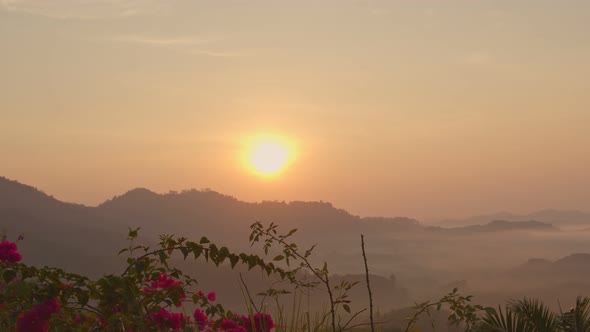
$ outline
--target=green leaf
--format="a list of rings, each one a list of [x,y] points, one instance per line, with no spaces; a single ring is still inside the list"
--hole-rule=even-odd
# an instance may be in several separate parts
[[[239,257],[236,255],[230,255],[229,257],[231,265],[232,270],[235,267],[239,260]]]
[[[345,304],[344,303],[343,308],[347,313],[350,313],[351,311],[350,307],[348,306],[350,305]]]
[[[159,251],[158,254],[159,258],[161,263],[164,263],[167,259],[168,257],[164,251]]]
[[[138,234],[138,231],[142,228],[140,227],[139,227],[135,229],[128,228],[129,232],[128,233],[128,237],[130,240],[133,239],[137,238]]]
[[[15,271],[11,269],[6,269],[8,270],[3,271],[2,276],[4,281],[7,283],[11,282],[15,278],[17,274],[16,271]]]
[[[277,256],[272,260],[276,261],[280,261],[284,259],[286,257],[282,255],[279,255]]]

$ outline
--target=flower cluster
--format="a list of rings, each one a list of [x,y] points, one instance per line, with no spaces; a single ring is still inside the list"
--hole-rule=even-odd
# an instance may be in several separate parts
[[[247,330],[244,326],[239,324],[235,321],[230,319],[223,319],[220,325],[221,330],[225,332],[247,332]]]
[[[213,303],[217,300],[215,291],[206,292],[198,291],[192,298],[192,302],[199,307],[193,312],[194,322],[183,313],[174,313],[170,307],[173,302],[180,308],[188,294],[185,288],[191,283],[185,283],[172,277],[182,274],[159,272],[151,274],[151,278],[140,277],[139,282],[124,286],[133,288],[133,292],[140,291],[145,295],[138,299],[146,303],[145,312],[138,313],[129,311],[129,306],[117,301],[119,297],[113,295],[118,291],[120,286],[99,287],[104,293],[98,298],[91,298],[92,294],[83,287],[89,288],[93,283],[84,286],[87,281],[83,277],[66,273],[60,270],[43,270],[50,275],[46,279],[54,282],[52,295],[42,303],[34,305],[32,309],[22,312],[24,305],[12,305],[4,300],[6,297],[6,282],[0,282],[0,324],[4,327],[5,319],[10,319],[10,328],[14,330],[14,317],[16,317],[16,332],[49,332],[50,323],[59,326],[73,324],[79,328],[97,328],[111,331],[109,324],[121,325],[125,331],[138,332],[135,328],[163,331],[179,331],[188,327],[203,332],[270,332],[275,326],[270,315],[258,313],[250,316],[227,314],[221,305]],[[26,265],[18,264],[14,265],[2,264],[19,262],[22,258],[15,243],[4,240],[0,242],[0,273],[5,269],[27,269]],[[91,307],[91,313],[82,313],[77,306],[84,307],[88,301],[95,300],[106,302],[97,309]],[[40,295],[46,297],[47,292],[27,295],[22,302],[28,307],[30,299]],[[22,282],[24,273],[11,276],[13,283]],[[61,314],[54,315],[60,311],[60,303],[54,298],[59,298],[61,302]],[[81,303],[72,303],[68,301],[75,298]],[[100,281],[108,281],[112,277],[108,276]],[[150,269],[151,272],[163,270]]]
[[[208,329],[208,327],[214,323],[214,322],[209,320],[207,316],[200,309],[196,309],[193,315],[194,318],[198,328],[201,331]]]
[[[211,292],[207,293],[206,297],[209,302],[214,302],[216,299],[216,293],[213,291],[209,291]],[[196,294],[199,299],[201,299],[205,297],[205,295],[203,291],[198,291]]]
[[[172,287],[178,287],[182,289],[181,283],[173,279],[173,278],[162,272],[159,276],[157,280],[146,280],[150,284],[142,289],[142,291],[147,294],[152,294],[156,293],[160,289],[167,290]],[[183,292],[180,298],[180,301],[176,304],[179,308],[181,306],[181,302],[187,297]]]
[[[167,275],[167,274],[161,272],[158,279],[156,280],[147,280],[148,283],[149,281],[149,287],[144,287],[143,290],[144,293],[154,293],[159,289],[163,289],[165,290],[171,287],[171,286],[175,286],[182,287],[180,283]]]
[[[22,258],[21,254],[17,252],[17,246],[15,243],[4,240],[0,244],[0,262],[5,262],[14,263],[19,262]]]
[[[60,307],[59,303],[57,300],[49,298],[42,304],[36,305],[33,309],[22,314],[18,317],[17,326],[17,332],[44,332],[48,331],[49,321],[51,315],[59,311]]]
[[[235,319],[223,319],[215,330],[213,327],[216,321],[209,320],[205,314],[200,309],[196,309],[194,313],[194,318],[198,328],[201,331],[205,331],[210,332],[214,331],[231,332],[270,332],[275,326],[273,319],[270,315],[262,313],[255,313],[252,317],[242,315],[233,317]]]
[[[261,313],[255,313],[252,318],[254,321],[253,323],[250,316],[242,316],[241,318],[244,322],[244,326],[248,332],[270,332],[275,326],[274,322],[271,316],[267,314]]]
[[[173,330],[180,330],[182,327],[182,321],[189,321],[191,317],[185,316],[181,313],[173,313],[163,308],[158,311],[158,312],[151,314],[151,318],[153,322],[157,325],[161,327],[169,328]]]

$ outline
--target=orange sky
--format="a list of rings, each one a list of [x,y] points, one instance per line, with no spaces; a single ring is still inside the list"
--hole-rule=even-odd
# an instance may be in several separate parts
[[[356,214],[437,218],[507,210],[522,212],[548,207],[589,209],[590,189],[590,3],[586,1],[371,1],[147,1],[0,0],[0,174],[38,187],[60,199],[92,205],[139,185],[160,192],[190,188],[209,188],[247,200],[325,200]],[[288,137],[297,147],[297,159],[279,176],[267,180],[254,176],[242,165],[240,153],[248,137],[267,134]]]

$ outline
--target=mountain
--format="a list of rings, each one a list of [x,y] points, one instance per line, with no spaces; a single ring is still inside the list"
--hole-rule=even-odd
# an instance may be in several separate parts
[[[24,233],[25,240],[18,245],[25,263],[35,265],[50,265],[90,276],[120,272],[127,257],[118,257],[114,254],[127,245],[126,236],[127,227],[141,227],[139,242],[149,245],[155,243],[159,234],[175,234],[194,239],[206,236],[217,244],[227,246],[233,251],[257,251],[248,244],[249,227],[254,221],[275,222],[283,232],[298,227],[293,241],[303,248],[319,243],[312,258],[315,263],[329,262],[331,271],[352,280],[361,279],[364,269],[360,248],[360,233],[365,235],[370,272],[375,274],[375,294],[389,294],[379,299],[381,308],[432,298],[457,280],[469,280],[459,284],[475,291],[489,286],[494,293],[485,296],[494,300],[499,288],[464,276],[466,271],[477,277],[477,271],[485,270],[481,281],[489,278],[488,272],[507,268],[534,256],[543,255],[559,256],[574,252],[583,252],[587,246],[587,232],[560,232],[552,225],[535,219],[515,221],[496,219],[475,225],[450,228],[426,226],[417,220],[409,218],[361,217],[353,215],[326,202],[288,202],[268,201],[251,203],[210,190],[190,190],[160,194],[144,188],[133,189],[93,207],[59,201],[37,189],[5,178],[0,178],[0,231],[6,231],[10,240]],[[215,270],[203,262],[177,262],[197,277],[203,287],[218,290],[230,297],[240,293],[235,273],[224,268]],[[560,263],[563,270],[579,276],[571,282],[579,283],[581,270],[567,268],[585,263],[584,257],[575,257]],[[516,283],[501,296],[510,297],[525,285],[531,285],[539,273],[525,273],[520,275],[527,283]],[[245,279],[260,291],[265,282],[259,275],[245,273]],[[244,299],[232,298],[229,302],[240,306]],[[555,280],[569,280],[562,274],[555,275]],[[567,286],[572,293],[580,289],[575,286]],[[541,283],[537,288],[540,295],[544,289]],[[395,278],[382,278],[392,274]]]
[[[439,227],[427,227],[426,230],[437,232],[456,233],[475,233],[496,232],[519,231],[556,231],[560,230],[551,224],[541,222],[532,220],[528,221],[517,221],[495,220],[482,225],[474,225],[459,227],[451,227],[447,228]]]
[[[436,226],[447,227],[457,227],[483,224],[493,220],[516,221],[524,221],[533,220],[545,223],[549,223],[558,227],[577,226],[590,226],[590,213],[574,210],[545,209],[527,214],[515,214],[508,212],[500,212],[493,214],[476,216],[463,219],[451,219],[439,221],[435,223]]]
[[[537,278],[543,276],[547,277],[559,275],[569,277],[584,276],[584,281],[590,270],[590,253],[574,253],[556,260],[552,261],[546,259],[536,258],[529,259],[527,262],[517,267],[514,271],[515,273],[524,274],[528,274]]]
[[[104,272],[105,266],[112,266],[112,253],[125,245],[124,226],[114,231],[103,227],[104,220],[95,213],[95,209],[80,205],[61,202],[37,189],[5,178],[0,178],[0,231],[6,232],[10,239],[24,233],[25,241],[20,250],[25,258],[25,262],[34,265],[50,265],[70,269],[74,272],[97,273]],[[88,257],[93,258],[94,264],[87,265]]]
[[[419,222],[408,218],[363,218],[353,215],[326,202],[285,202],[267,201],[256,203],[243,202],[233,197],[210,190],[190,190],[158,194],[144,188],[134,189],[94,207],[62,202],[33,187],[0,177],[0,230],[6,231],[11,237],[24,232],[26,240],[25,252],[33,264],[50,264],[62,267],[72,267],[68,262],[82,262],[87,257],[95,257],[96,263],[91,266],[97,273],[105,271],[105,267],[99,264],[102,259],[107,259],[126,244],[125,238],[127,227],[142,227],[141,234],[144,239],[156,239],[159,234],[176,234],[191,238],[206,236],[218,243],[229,245],[237,250],[249,248],[248,237],[251,224],[256,221],[277,223],[282,231],[286,232],[293,228],[299,228],[294,240],[308,246],[322,241],[322,247],[329,248],[345,247],[352,241],[357,241],[359,233],[376,234],[421,229]],[[337,231],[338,236],[325,236]]]
[[[385,226],[393,230],[417,226],[417,221],[403,218],[381,218],[377,224],[370,220],[365,224],[364,219],[337,208],[326,202],[272,202],[250,203],[240,201],[233,197],[208,190],[189,190],[178,193],[158,194],[143,188],[137,188],[94,207],[61,202],[37,189],[5,178],[0,178],[0,231],[6,232],[10,240],[24,233],[24,241],[19,243],[19,250],[23,255],[23,263],[39,266],[48,265],[93,277],[107,273],[119,273],[124,266],[125,257],[117,257],[116,253],[126,245],[127,227],[142,227],[140,240],[144,243],[153,243],[159,234],[175,234],[194,239],[206,236],[218,244],[227,246],[234,251],[252,251],[247,242],[251,223],[257,220],[278,223],[283,232],[295,227],[301,228],[297,243],[320,243],[327,247],[342,246],[342,242],[358,239],[358,233]],[[217,290],[220,297],[225,297],[224,302],[236,307],[244,304],[236,273],[225,266],[216,268],[199,261],[175,261],[176,264],[199,279],[200,287]],[[376,293],[382,294],[381,298],[384,308],[407,300],[405,291],[393,280],[373,275]],[[265,289],[271,282],[259,274],[242,269],[245,279],[256,293]],[[362,280],[364,275],[335,276],[336,280]],[[350,296],[364,299],[361,291]],[[336,228],[339,236],[325,236],[333,233]]]

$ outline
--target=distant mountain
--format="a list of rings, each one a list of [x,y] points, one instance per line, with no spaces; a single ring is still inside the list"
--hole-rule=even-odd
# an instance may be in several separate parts
[[[437,232],[456,233],[480,233],[495,232],[518,231],[556,231],[560,230],[551,224],[541,222],[532,220],[528,221],[517,221],[495,220],[482,225],[474,225],[459,227],[451,227],[447,228],[439,227],[427,227],[426,230]]]
[[[558,231],[557,227],[543,220],[533,219],[520,220],[498,219],[482,219],[481,225],[465,225],[453,228],[427,227],[417,220],[409,218],[359,217],[337,208],[326,202],[287,202],[269,201],[254,203],[241,201],[233,197],[210,190],[191,190],[161,194],[142,188],[134,189],[94,207],[62,202],[33,187],[0,177],[0,231],[6,231],[11,240],[23,233],[26,239],[18,246],[26,264],[55,266],[91,276],[120,272],[126,257],[115,257],[115,253],[127,244],[125,237],[127,227],[141,227],[140,242],[150,244],[157,240],[158,234],[175,234],[194,239],[206,236],[215,242],[236,251],[251,251],[247,239],[253,221],[274,222],[285,232],[292,228],[299,228],[294,241],[304,247],[313,244],[320,244],[313,258],[319,261],[328,260],[332,272],[342,275],[362,272],[364,268],[360,253],[359,233],[366,236],[371,272],[383,275],[395,274],[397,280],[375,277],[376,294],[387,294],[381,298],[381,308],[404,301],[429,298],[432,288],[436,292],[448,287],[450,281],[463,279],[459,269],[472,269],[475,265],[492,270],[508,260],[521,261],[542,252],[563,254],[583,251],[587,244],[584,232],[577,232],[574,237],[566,232],[557,232],[551,235],[557,242],[546,243],[546,236],[538,236],[537,232],[518,233],[524,231]],[[559,277],[573,275],[585,277],[590,270],[578,269],[589,264],[586,256],[573,256],[556,262],[534,261],[521,269],[523,277],[529,286],[540,272],[534,272],[536,268]],[[202,261],[181,263],[207,287],[214,289],[227,288],[228,297],[241,292],[224,286],[228,284],[240,287],[231,271],[212,269]],[[558,220],[583,220],[581,215],[573,213],[568,215],[545,211],[535,215]],[[261,285],[260,275],[248,274],[246,278],[254,284]],[[469,279],[469,287],[475,290],[478,284]],[[457,243],[457,234],[482,236],[465,236]],[[362,279],[359,275],[349,275],[345,278]],[[243,303],[242,298],[234,298],[236,305]],[[513,289],[519,290],[523,284],[518,284]],[[580,288],[571,286],[572,293]],[[507,275],[506,280],[513,280],[512,275]]]
[[[415,219],[404,217],[389,218],[381,217],[365,217],[360,220],[370,229],[389,232],[392,231],[415,231],[423,229],[423,225],[419,221]]]
[[[590,271],[590,253],[575,253],[570,255],[569,255],[555,261],[545,260],[547,259],[534,258],[529,260],[521,266],[517,267],[515,271],[519,273],[527,273],[538,276],[543,275],[547,276],[554,275],[577,276],[582,275],[586,276]]]
[[[49,263],[81,260],[85,256],[107,257],[125,245],[126,227],[142,227],[141,235],[155,240],[159,234],[177,234],[192,238],[207,236],[214,241],[239,247],[247,247],[247,239],[250,231],[249,227],[254,221],[276,222],[284,232],[298,227],[297,239],[305,244],[323,242],[327,247],[345,244],[353,238],[356,242],[359,232],[378,233],[401,231],[411,231],[422,228],[416,220],[405,218],[363,218],[353,215],[326,202],[284,202],[268,201],[257,203],[242,202],[233,197],[208,190],[192,190],[159,194],[143,188],[137,188],[107,201],[96,207],[92,207],[62,202],[33,187],[0,177],[0,231],[5,230],[11,235],[24,233],[36,254],[27,257],[37,257],[44,262],[48,252],[61,251],[64,257],[51,256]],[[325,236],[337,231],[339,236]]]
[[[238,251],[245,250],[250,251],[247,241],[250,225],[255,221],[276,222],[285,233],[292,228],[300,228],[297,243],[321,243],[325,247],[346,247],[352,237],[356,242],[360,232],[381,232],[380,227],[389,231],[419,227],[417,221],[404,218],[392,218],[366,219],[352,215],[325,202],[272,202],[250,203],[209,190],[189,190],[178,193],[158,194],[146,189],[138,188],[93,207],[61,202],[33,187],[0,177],[0,232],[5,231],[11,240],[24,233],[24,241],[18,245],[25,263],[39,266],[48,265],[91,276],[119,272],[124,265],[125,257],[117,257],[116,253],[128,244],[125,239],[128,227],[142,227],[140,240],[145,243],[153,242],[159,234],[175,234],[194,239],[206,236],[221,245],[226,245],[232,250]],[[217,269],[202,262],[179,262],[188,272],[198,276],[201,284],[219,291],[233,305],[243,305],[239,286],[236,282],[236,274],[225,267]],[[391,305],[404,299],[404,291],[391,280],[373,275],[376,292],[381,294],[383,305]],[[255,290],[262,291],[266,281],[257,274],[248,274],[246,278]],[[362,279],[365,275],[346,275],[346,279]],[[352,297],[361,297],[362,293],[352,293]]]
[[[464,219],[452,219],[444,220],[434,223],[438,226],[445,227],[455,227],[484,224],[494,220],[517,221],[524,221],[533,220],[554,225],[558,227],[565,226],[590,226],[590,213],[574,210],[566,210],[546,209],[522,215],[508,212],[501,212],[493,214],[476,216]]]

